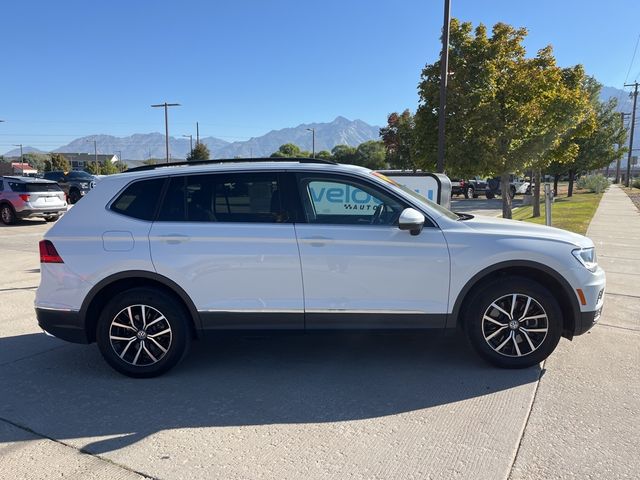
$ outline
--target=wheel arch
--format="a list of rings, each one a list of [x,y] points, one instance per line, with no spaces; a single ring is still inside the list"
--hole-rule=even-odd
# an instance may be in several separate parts
[[[462,327],[464,320],[464,301],[485,284],[485,280],[499,276],[506,276],[510,275],[533,279],[549,289],[559,303],[563,318],[563,329],[562,336],[572,340],[576,328],[580,321],[580,309],[577,298],[570,284],[556,271],[545,265],[531,261],[521,260],[523,261],[508,261],[495,264],[480,271],[467,282],[458,295],[447,323],[447,327]]]
[[[197,336],[202,327],[200,317],[194,303],[185,291],[177,284],[168,278],[153,272],[145,271],[126,271],[109,276],[99,282],[90,290],[82,304],[80,311],[81,320],[84,324],[88,341],[93,343],[96,339],[96,327],[100,312],[113,296],[128,289],[136,287],[153,287],[165,292],[178,300],[188,312],[193,335]]]

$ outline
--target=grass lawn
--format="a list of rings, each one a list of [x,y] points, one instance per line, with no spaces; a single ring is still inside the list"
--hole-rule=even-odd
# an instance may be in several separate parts
[[[584,235],[595,212],[603,194],[575,192],[572,198],[563,197],[556,197],[555,201],[552,205],[552,226]],[[545,211],[543,198],[541,198],[541,216],[536,218],[532,218],[532,206],[526,206],[516,209],[513,213],[513,220],[521,220],[544,225],[545,223]]]

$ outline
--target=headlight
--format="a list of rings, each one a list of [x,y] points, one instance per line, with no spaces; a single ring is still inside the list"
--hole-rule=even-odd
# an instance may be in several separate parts
[[[592,248],[586,248],[576,249],[572,251],[573,256],[586,268],[592,272],[596,271],[597,265],[597,261],[596,257],[595,248],[591,247]]]

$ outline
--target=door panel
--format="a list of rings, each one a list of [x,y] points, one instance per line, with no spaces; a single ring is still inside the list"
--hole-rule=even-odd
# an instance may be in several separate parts
[[[298,248],[293,224],[289,222],[290,215],[282,201],[283,192],[278,173],[252,173],[203,174],[172,178],[167,188],[162,209],[152,227],[150,237],[152,260],[157,271],[181,285],[192,299],[201,315],[205,328],[217,329],[282,328],[304,329],[302,281]]]
[[[314,225],[296,225],[302,264],[305,298],[306,328],[340,327],[325,315],[313,315],[322,313],[353,314],[343,320],[352,326],[359,324],[367,328],[394,328],[384,316],[411,315],[397,320],[398,324],[407,322],[405,328],[412,324],[416,326],[443,326],[448,306],[449,272],[449,255],[442,233],[436,228],[425,228],[420,235],[414,236],[395,227]]]

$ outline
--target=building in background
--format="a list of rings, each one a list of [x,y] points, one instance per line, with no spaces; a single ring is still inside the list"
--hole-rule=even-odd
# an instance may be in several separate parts
[[[37,170],[27,163],[15,162],[11,162],[11,168],[13,172],[13,175],[26,176],[34,176],[38,173]]]
[[[96,162],[96,156],[92,153],[77,153],[57,152],[64,156],[68,161],[72,170],[85,170],[89,164]],[[115,163],[119,160],[118,156],[113,154],[97,154],[97,162],[100,164],[107,162]]]

